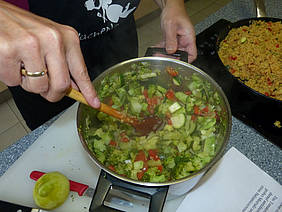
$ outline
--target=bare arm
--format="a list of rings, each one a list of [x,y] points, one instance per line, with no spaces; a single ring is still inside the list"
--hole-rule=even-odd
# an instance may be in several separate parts
[[[96,97],[96,93],[92,85],[88,75],[86,66],[81,52],[78,34],[72,27],[56,23],[48,19],[30,13],[4,1],[0,0],[0,68],[0,80],[9,86],[15,86],[19,85],[24,89],[30,92],[37,93],[52,102],[60,100],[71,85],[79,89],[83,93],[89,104],[95,107],[99,107],[99,101]],[[22,64],[28,72],[40,72],[43,70],[48,70],[46,75],[39,77],[22,76],[20,71]],[[72,76],[74,81],[69,77]]]
[[[162,10],[161,19],[161,26],[163,33],[163,40],[161,44],[164,48],[165,47],[168,53],[174,53],[178,49],[183,50],[188,52],[188,59],[189,63],[193,62],[197,56],[196,41],[194,28],[186,11],[184,3],[184,0],[154,0]]]

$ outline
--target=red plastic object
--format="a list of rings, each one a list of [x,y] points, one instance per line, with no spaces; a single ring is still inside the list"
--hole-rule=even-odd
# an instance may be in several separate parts
[[[82,196],[86,190],[89,186],[84,184],[79,183],[71,180],[69,180],[70,184],[70,190],[78,193],[79,196]],[[45,174],[44,172],[36,171],[32,171],[30,175],[30,178],[36,181],[43,175]]]

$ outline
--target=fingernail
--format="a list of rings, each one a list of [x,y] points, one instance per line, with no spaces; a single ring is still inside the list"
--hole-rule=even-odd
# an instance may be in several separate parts
[[[98,98],[96,96],[93,101],[93,104],[95,108],[99,108],[100,106],[100,102]]]
[[[171,46],[167,46],[166,49],[167,52],[169,53],[174,52],[174,48]]]

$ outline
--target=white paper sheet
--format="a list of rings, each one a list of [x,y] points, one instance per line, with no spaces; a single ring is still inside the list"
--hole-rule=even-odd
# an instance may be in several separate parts
[[[177,210],[177,212],[189,212],[187,211],[196,212],[282,212],[282,186],[276,181],[252,162],[236,149],[233,146],[223,157],[214,168],[211,169],[203,178],[199,184],[190,192],[187,195]]]

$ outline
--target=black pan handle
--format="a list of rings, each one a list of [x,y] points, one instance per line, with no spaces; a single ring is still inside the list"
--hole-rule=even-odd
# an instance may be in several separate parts
[[[94,195],[90,207],[89,212],[97,212],[95,211],[104,212],[121,212],[121,210],[115,209],[104,205],[104,201],[110,190],[112,188],[130,193],[137,196],[144,197],[150,199],[149,212],[161,212],[163,208],[166,198],[168,190],[168,186],[156,187],[145,187],[132,184],[131,183],[122,181],[106,173],[105,171],[101,170],[101,171]]]
[[[18,205],[13,203],[7,202],[0,200],[0,211],[15,212],[20,212],[18,211],[25,212],[31,212],[33,208],[27,207],[26,206]],[[37,209],[38,211],[40,210],[38,209]]]
[[[165,55],[169,57],[174,57],[172,58],[178,59],[184,62],[188,62],[188,53],[186,51],[178,50],[173,54],[169,54],[167,53],[165,48],[153,47],[148,47],[146,51],[145,56],[155,56],[157,54]]]

